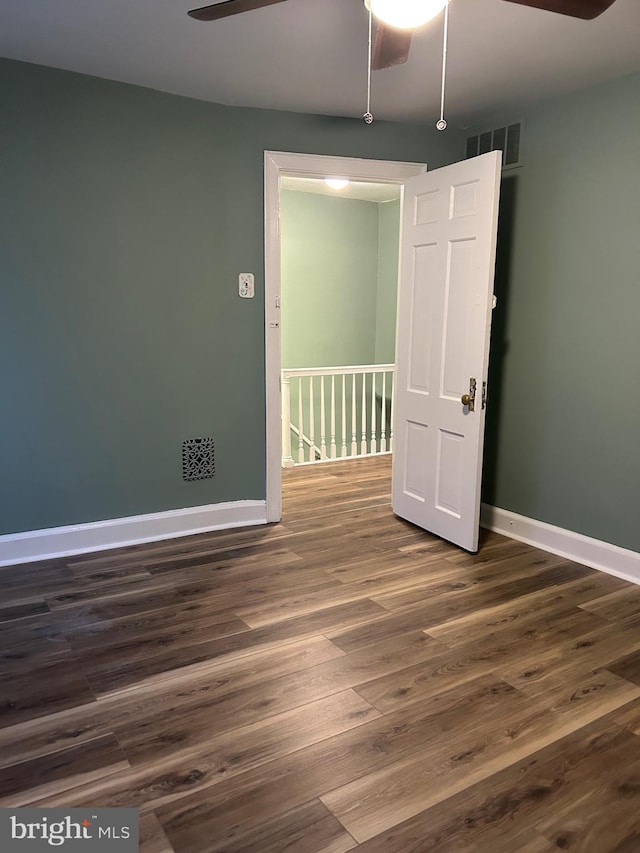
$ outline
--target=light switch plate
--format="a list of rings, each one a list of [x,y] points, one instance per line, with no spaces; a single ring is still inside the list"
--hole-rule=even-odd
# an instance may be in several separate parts
[[[253,298],[255,294],[255,286],[254,275],[251,273],[239,273],[239,296],[242,298]]]

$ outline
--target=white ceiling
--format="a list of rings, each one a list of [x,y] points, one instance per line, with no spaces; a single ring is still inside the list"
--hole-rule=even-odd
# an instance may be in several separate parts
[[[323,179],[292,176],[282,176],[281,181],[281,188],[283,189],[359,200],[377,203],[392,201],[400,199],[400,185],[394,184],[373,183],[361,181],[350,181],[348,185],[341,189],[337,190],[328,186]]]
[[[361,116],[366,108],[367,14],[361,0],[293,0],[212,23],[197,22],[187,16],[186,11],[207,1],[190,0],[0,0],[0,55],[99,76],[220,103],[334,115]],[[582,21],[497,0],[452,0],[450,10],[449,79],[447,94],[447,117],[459,123],[469,122],[475,115],[520,110],[525,102],[581,88],[640,69],[640,0],[619,0],[596,21]],[[442,16],[415,33],[409,64],[373,74],[373,114],[380,119],[435,121],[439,111]]]

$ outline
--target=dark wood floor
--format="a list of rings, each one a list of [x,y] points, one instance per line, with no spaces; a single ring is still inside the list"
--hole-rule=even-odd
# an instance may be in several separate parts
[[[294,853],[427,853],[514,853],[640,851],[640,588],[494,534],[485,535],[479,555],[470,556],[396,519],[390,511],[388,458],[296,469],[286,475],[283,524],[216,534],[0,570],[1,699],[0,704],[0,805],[138,806],[140,813],[144,853]]]

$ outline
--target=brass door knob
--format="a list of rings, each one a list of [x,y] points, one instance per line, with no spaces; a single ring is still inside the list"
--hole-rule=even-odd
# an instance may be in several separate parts
[[[468,394],[466,393],[461,396],[461,401],[464,406],[470,406],[470,405],[472,401],[472,397]]]

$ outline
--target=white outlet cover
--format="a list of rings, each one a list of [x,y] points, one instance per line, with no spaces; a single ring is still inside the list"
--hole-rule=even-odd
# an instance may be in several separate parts
[[[238,293],[241,298],[253,298],[255,294],[255,284],[254,275],[251,273],[239,273],[239,286]]]

